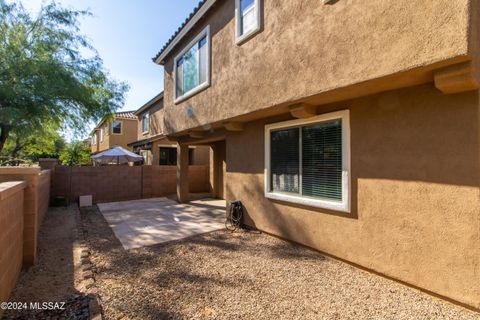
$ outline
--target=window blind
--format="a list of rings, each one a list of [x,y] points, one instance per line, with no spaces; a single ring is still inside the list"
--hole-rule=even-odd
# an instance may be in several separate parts
[[[341,120],[335,120],[321,123],[308,126],[302,127],[302,195],[311,197],[338,200],[342,200],[342,129]]]
[[[270,131],[270,184],[272,192],[296,193],[302,196],[332,200],[342,200],[342,121],[338,120],[328,121],[292,128]]]

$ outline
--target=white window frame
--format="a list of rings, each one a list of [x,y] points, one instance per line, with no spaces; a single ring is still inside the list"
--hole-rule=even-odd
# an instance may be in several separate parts
[[[173,89],[174,93],[174,103],[177,104],[191,97],[210,86],[211,80],[211,41],[210,26],[208,25],[174,58],[174,72],[173,76],[174,80],[174,85]],[[176,83],[177,77],[177,64],[178,60],[182,58],[184,54],[188,51],[206,35],[207,47],[207,54],[206,77],[206,81],[196,87],[192,89],[180,96],[177,96],[177,87]]]
[[[113,120],[111,124],[111,127],[112,135],[121,135],[123,132],[123,122],[119,120]],[[120,133],[114,133],[114,129],[113,131],[114,126],[113,123],[115,122],[119,122],[120,124]]]
[[[256,27],[246,33],[241,34],[242,25],[241,24],[242,19],[241,12],[241,0],[235,0],[235,18],[236,22],[235,35],[235,40],[237,45],[240,45],[248,40],[256,34],[261,30],[261,10],[262,0],[254,0],[254,6],[256,21]]]
[[[94,145],[98,144],[97,143],[96,134],[96,131],[92,136],[91,144]]]
[[[104,131],[103,127],[101,128],[100,129],[100,142],[103,142],[104,140]]]
[[[266,198],[299,204],[309,206],[345,212],[350,212],[351,208],[351,190],[350,159],[350,130],[349,109],[320,115],[311,118],[294,120],[265,125],[265,157],[264,180],[264,193]],[[270,134],[272,130],[279,129],[284,129],[337,119],[342,119],[342,201],[311,198],[300,195],[288,194],[270,191],[271,187],[270,174],[271,174],[270,161],[271,153],[270,142]],[[302,173],[303,172],[299,172],[300,176],[300,182]]]
[[[149,133],[150,131],[150,115],[148,112],[142,115],[141,127],[142,129],[142,134],[144,135]],[[148,123],[148,130],[144,131],[143,132],[144,125],[143,125],[145,118]]]

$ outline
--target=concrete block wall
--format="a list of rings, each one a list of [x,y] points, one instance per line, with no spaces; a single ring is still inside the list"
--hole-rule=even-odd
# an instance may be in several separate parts
[[[147,198],[160,197],[170,195],[176,193],[176,166],[158,166],[151,165],[147,166],[143,166],[143,188],[142,197]]]
[[[23,238],[24,218],[23,214],[24,206],[24,190],[27,185],[25,181],[13,181],[0,183],[0,302],[7,301],[11,291],[14,287],[22,266],[23,256]],[[0,319],[2,312],[0,308]]]
[[[24,218],[23,239],[23,262],[25,266],[35,265],[37,253],[37,235],[44,216],[48,208],[50,197],[50,178],[51,180],[50,170],[42,170],[36,167],[23,168],[15,167],[2,167],[0,170],[0,182],[15,181],[25,181],[26,185],[24,194],[23,213]]]
[[[146,166],[107,166],[85,167],[72,167],[58,166],[53,170],[52,189],[51,197],[62,196],[72,201],[78,201],[79,196],[84,195],[92,195],[94,203],[129,200],[147,198],[168,196],[176,193],[176,166],[165,166],[150,165]],[[208,193],[210,188],[209,177],[209,167],[205,165],[191,165],[189,169],[190,192],[195,193]]]
[[[71,201],[77,201],[80,195],[93,195],[93,203],[102,202],[137,199],[141,198],[141,175],[142,167],[138,166],[131,167],[129,166],[102,166],[100,167],[74,167],[70,168],[71,172],[71,176],[70,197]]]

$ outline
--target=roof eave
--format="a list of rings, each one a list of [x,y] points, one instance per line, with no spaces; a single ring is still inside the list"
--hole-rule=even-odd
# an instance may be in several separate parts
[[[141,107],[140,108],[133,112],[133,114],[137,116],[149,108],[155,103],[163,99],[163,91],[151,99]]]
[[[187,23],[182,29],[174,38],[166,48],[161,53],[154,61],[157,64],[162,65],[165,63],[165,59],[170,53],[173,49],[186,35],[216,2],[218,0],[207,0],[191,19]]]

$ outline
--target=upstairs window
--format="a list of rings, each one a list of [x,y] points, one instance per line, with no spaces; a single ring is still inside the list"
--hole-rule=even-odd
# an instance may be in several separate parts
[[[348,111],[341,111],[323,115],[307,120],[295,120],[266,126],[266,167],[265,196],[269,198],[340,211],[350,211],[349,192],[350,185],[349,174],[349,122]]]
[[[259,31],[260,31],[261,20],[260,11],[260,0],[236,0],[236,39],[237,45],[245,41]]]
[[[96,132],[95,132],[92,137],[91,139],[91,143],[92,145],[96,145],[97,141],[96,140]]]
[[[147,113],[142,116],[142,133],[145,134],[149,132],[149,114]]]
[[[122,122],[120,121],[113,121],[112,124],[112,133],[115,134],[121,134],[122,132]]]
[[[210,33],[208,25],[174,60],[175,104],[195,94],[209,86],[210,82]]]
[[[101,128],[100,129],[100,142],[103,142],[104,140],[104,131],[103,127]]]

